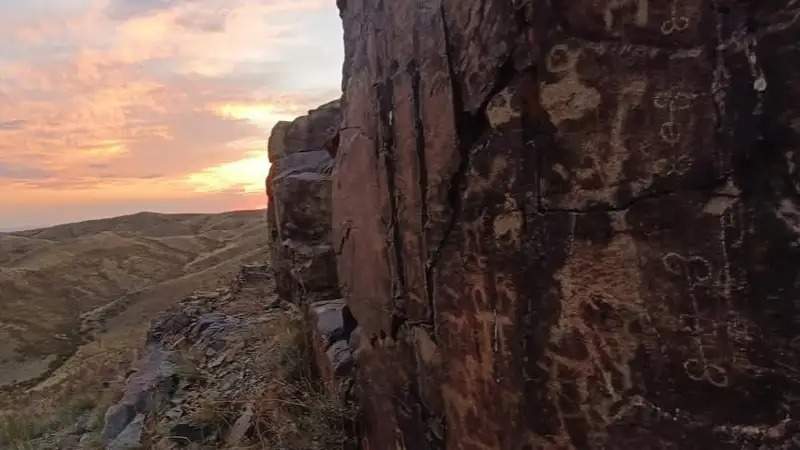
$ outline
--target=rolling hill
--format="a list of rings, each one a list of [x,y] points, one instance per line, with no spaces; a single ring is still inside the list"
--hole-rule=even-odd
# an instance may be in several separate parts
[[[0,388],[23,384],[31,385],[45,376],[76,352],[83,343],[111,336],[137,336],[152,316],[194,290],[215,288],[218,282],[236,272],[242,263],[263,261],[267,237],[263,223],[264,211],[241,211],[214,215],[200,214],[172,215],[149,213],[56,226],[44,229],[0,234]]]

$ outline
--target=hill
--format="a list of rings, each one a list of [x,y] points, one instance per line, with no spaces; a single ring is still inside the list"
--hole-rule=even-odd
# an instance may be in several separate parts
[[[210,289],[239,269],[240,263],[262,260],[267,237],[264,231],[264,211],[242,211],[220,214],[187,214],[173,215],[149,213],[56,226],[42,229],[0,234],[0,389],[22,383],[31,384],[59,366],[83,344],[102,338],[109,339],[109,332],[117,336],[136,336],[152,317],[186,294],[198,289]]]

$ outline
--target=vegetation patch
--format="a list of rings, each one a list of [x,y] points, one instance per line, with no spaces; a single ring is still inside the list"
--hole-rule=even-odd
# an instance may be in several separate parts
[[[265,362],[269,371],[273,375],[272,380],[255,403],[255,420],[253,431],[256,442],[263,448],[283,448],[295,450],[332,450],[349,448],[350,429],[356,409],[345,398],[343,390],[325,386],[313,369],[313,353],[301,320],[291,319],[283,322],[272,338],[272,350]]]

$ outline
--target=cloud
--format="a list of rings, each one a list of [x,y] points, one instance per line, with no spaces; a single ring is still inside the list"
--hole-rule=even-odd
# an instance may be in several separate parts
[[[9,121],[0,121],[0,131],[17,130],[22,129],[26,125],[27,121],[23,120],[13,120]]]
[[[124,20],[154,12],[163,9],[168,9],[174,6],[177,2],[174,0],[111,0],[108,5],[107,10],[109,17],[119,20]]]
[[[37,0],[0,2],[0,155],[0,227],[7,221],[36,224],[53,220],[54,211],[81,207],[68,217],[120,211],[133,205],[159,204],[168,210],[180,210],[189,204],[200,210],[240,207],[235,192],[252,205],[263,204],[263,179],[268,169],[265,152],[268,133],[276,121],[290,119],[339,95],[342,52],[341,28],[334,2],[327,0]],[[198,208],[208,198],[208,208]],[[1,213],[14,210],[13,217]]]
[[[176,18],[175,22],[186,29],[210,33],[219,33],[225,31],[228,18],[232,10],[223,8],[211,11],[190,11],[180,15]]]
[[[30,180],[42,179],[51,175],[43,170],[22,165],[13,165],[0,162],[0,179],[6,178],[7,179]]]

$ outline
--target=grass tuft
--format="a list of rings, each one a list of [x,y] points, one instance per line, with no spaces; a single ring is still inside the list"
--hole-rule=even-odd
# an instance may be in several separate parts
[[[33,440],[39,437],[47,431],[46,425],[43,419],[34,415],[24,414],[11,414],[0,417],[0,448],[10,448],[14,450],[19,450],[31,448],[29,443]]]
[[[254,404],[255,418],[254,429],[255,441],[263,448],[285,448],[295,450],[331,450],[348,448],[348,427],[356,412],[344,400],[342,393],[326,387],[313,370],[313,353],[300,320],[290,319],[281,325],[281,330],[272,336],[272,350],[268,354],[267,368],[272,376],[272,382]]]
[[[91,396],[85,395],[76,397],[65,402],[62,406],[48,414],[36,414],[26,411],[6,414],[0,417],[0,448],[9,448],[13,450],[34,449],[33,441],[49,433],[69,427],[74,425],[80,417],[90,413],[98,407],[98,400]]]

